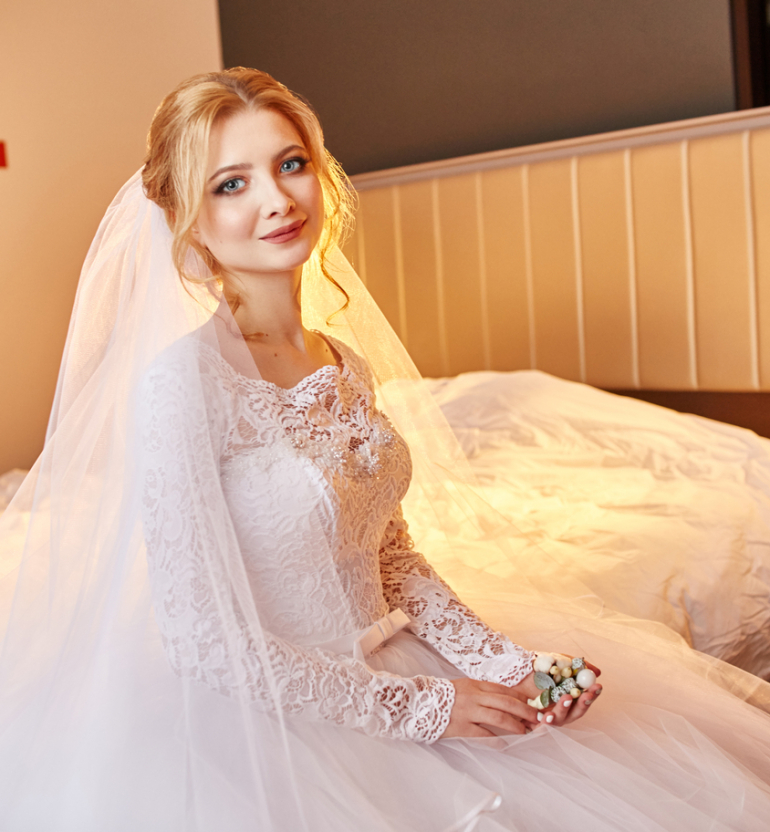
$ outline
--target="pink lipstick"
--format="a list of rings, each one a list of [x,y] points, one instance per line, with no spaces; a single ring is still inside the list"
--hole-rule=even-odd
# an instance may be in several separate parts
[[[305,223],[305,220],[299,220],[295,222],[278,229],[260,238],[263,241],[275,244],[285,243],[294,239],[300,234]]]

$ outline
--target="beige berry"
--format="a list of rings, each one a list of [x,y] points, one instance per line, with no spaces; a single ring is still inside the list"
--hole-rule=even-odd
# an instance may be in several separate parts
[[[549,672],[555,661],[554,657],[548,654],[538,654],[533,663],[533,669],[537,672]]]

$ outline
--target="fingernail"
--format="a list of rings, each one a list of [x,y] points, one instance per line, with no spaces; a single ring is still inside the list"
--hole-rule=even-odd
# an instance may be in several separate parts
[[[546,722],[548,723],[552,723],[554,718],[552,714],[549,714],[546,718]]]
[[[592,699],[586,699],[585,702],[586,705],[591,705],[593,701]]]
[[[600,695],[601,694],[603,689],[601,688],[599,688],[595,693],[595,697]]]
[[[564,704],[564,708],[569,708],[572,704],[573,700],[571,696],[565,699]]]
[[[537,717],[537,721],[540,722],[541,722],[543,718],[543,714],[540,712],[538,712]]]

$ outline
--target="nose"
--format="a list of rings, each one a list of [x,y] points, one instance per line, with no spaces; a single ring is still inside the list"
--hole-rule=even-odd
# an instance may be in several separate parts
[[[263,200],[262,209],[263,215],[267,218],[284,216],[290,212],[295,206],[295,202],[282,186],[282,183],[270,176],[263,184]]]

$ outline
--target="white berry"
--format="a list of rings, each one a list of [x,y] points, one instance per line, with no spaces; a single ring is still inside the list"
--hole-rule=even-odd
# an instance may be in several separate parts
[[[579,672],[575,678],[578,685],[585,690],[591,687],[596,681],[596,675],[591,669],[585,668]]]

